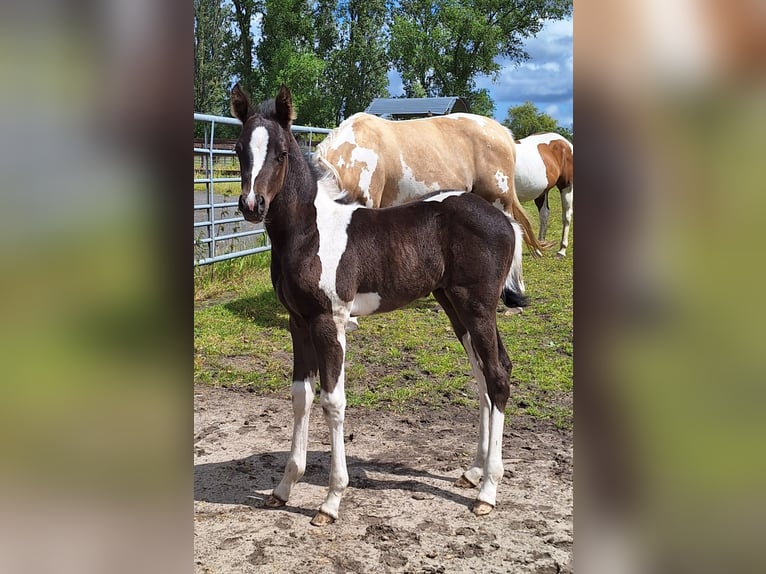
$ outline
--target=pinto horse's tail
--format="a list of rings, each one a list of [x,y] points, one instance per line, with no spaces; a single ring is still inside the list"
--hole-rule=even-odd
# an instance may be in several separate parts
[[[512,264],[501,293],[501,299],[506,306],[510,308],[518,307],[520,308],[528,305],[528,300],[525,294],[525,289],[522,271],[522,229],[520,224],[508,217],[513,229],[515,238],[513,252]]]
[[[513,218],[522,226],[524,242],[529,246],[531,253],[534,257],[540,257],[544,251],[550,249],[555,245],[555,241],[540,241],[537,237],[532,228],[531,223],[516,194],[514,192],[511,207]]]

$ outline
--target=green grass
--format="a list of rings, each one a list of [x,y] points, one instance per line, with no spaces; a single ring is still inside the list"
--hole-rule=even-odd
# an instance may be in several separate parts
[[[255,392],[288,394],[292,377],[292,345],[289,333],[287,312],[277,301],[271,285],[268,267],[269,253],[264,253],[195,269],[195,382],[247,388]],[[401,410],[413,403],[437,406],[451,404],[478,406],[469,364],[461,345],[452,332],[447,317],[431,296],[396,312],[360,318],[361,329],[347,334],[346,385],[348,405]],[[533,259],[524,248],[524,274],[530,305],[521,315],[498,314],[498,327],[514,366],[511,378],[512,390],[506,413],[550,420],[561,428],[572,428],[573,329],[572,324],[572,257],[573,243],[572,238],[565,260],[554,259],[555,248],[543,258]],[[560,239],[560,204],[557,194],[551,197],[550,239]],[[536,229],[537,214],[532,203],[526,208]]]

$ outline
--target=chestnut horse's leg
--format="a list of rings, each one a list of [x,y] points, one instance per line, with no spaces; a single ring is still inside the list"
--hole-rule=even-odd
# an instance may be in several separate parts
[[[544,241],[547,231],[549,219],[550,211],[548,203],[548,194],[549,190],[546,190],[534,200],[539,212],[539,221],[540,225],[538,237],[540,241]]]
[[[292,316],[290,322],[290,329],[293,342],[294,355],[292,395],[294,422],[291,450],[282,480],[265,503],[267,507],[280,507],[286,503],[293,487],[305,472],[309,425],[309,418],[314,395],[312,381],[317,372],[317,364],[314,350],[307,327],[298,323]]]
[[[321,386],[320,401],[326,422],[330,431],[331,445],[331,462],[328,495],[311,522],[315,527],[329,524],[338,518],[339,507],[342,496],[348,484],[348,476],[346,464],[343,427],[346,402],[344,386],[344,366],[346,339],[345,326],[349,317],[347,313],[334,317],[329,314],[322,315],[312,322],[311,332],[317,354]]]
[[[562,233],[561,245],[560,249],[557,253],[557,257],[564,257],[566,254],[566,250],[568,245],[571,221],[573,210],[573,184],[571,183],[560,191],[562,207],[562,222],[563,226]]]

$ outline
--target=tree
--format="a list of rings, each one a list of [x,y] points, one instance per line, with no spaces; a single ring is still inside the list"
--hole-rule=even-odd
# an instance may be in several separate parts
[[[558,126],[556,120],[547,114],[540,112],[531,101],[526,101],[525,103],[508,109],[507,116],[503,123],[507,127],[511,130],[517,140],[539,132],[550,132],[557,131]]]
[[[388,62],[385,48],[386,40],[384,32],[387,16],[386,0],[348,0],[341,3],[338,15],[339,31],[337,46],[330,58],[327,74],[331,87],[336,124],[346,117],[365,109],[375,97],[388,96],[387,85]]]
[[[254,47],[254,40],[251,27],[255,13],[263,11],[263,3],[259,0],[232,0],[234,10],[233,15],[238,31],[238,39],[232,57],[234,63],[232,71],[243,88],[250,94],[257,93],[259,89],[258,82],[259,78],[254,71],[253,61]]]
[[[505,0],[403,0],[391,12],[389,58],[401,74],[406,92],[413,90],[407,86],[419,84],[429,96],[461,96],[467,99],[473,111],[487,109],[487,96],[476,89],[476,77],[483,75],[496,76],[500,69],[497,58],[502,57],[517,63],[529,58],[522,46],[524,40],[540,32],[545,19],[560,19],[572,13],[572,0],[528,0],[524,2],[511,2]]]
[[[314,3],[304,0],[265,0],[261,40],[255,50],[260,74],[259,89],[261,98],[274,97],[282,83],[290,87],[300,124],[324,126],[329,125],[334,118],[332,103],[326,95],[325,71],[326,62],[319,54],[319,38],[323,38],[322,45],[326,45],[326,31],[317,30],[315,23]]]
[[[219,0],[194,0],[194,111],[217,115],[228,114],[228,79],[230,72],[230,56],[232,37],[229,31],[229,19],[227,11],[222,7]]]

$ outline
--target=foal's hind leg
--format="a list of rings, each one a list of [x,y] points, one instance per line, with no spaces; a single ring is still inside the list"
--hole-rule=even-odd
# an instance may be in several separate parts
[[[317,366],[315,354],[306,326],[302,327],[291,317],[290,328],[293,342],[294,354],[292,398],[294,421],[291,450],[282,480],[265,502],[266,506],[272,508],[280,507],[286,504],[293,487],[305,472],[309,425],[309,418],[314,395],[312,381],[317,372]]]
[[[503,475],[502,442],[504,427],[504,411],[510,392],[509,378],[510,372],[510,361],[499,337],[496,323],[493,300],[485,297],[486,302],[476,298],[483,294],[469,293],[459,289],[445,294],[451,305],[451,311],[467,332],[466,342],[472,353],[467,349],[468,358],[477,365],[482,374],[486,384],[485,399],[489,407],[488,417],[482,411],[482,419],[488,419],[486,429],[482,428],[481,432],[486,432],[480,443],[478,452],[485,452],[481,487],[473,508],[474,514],[481,515],[490,513],[495,506],[497,487]],[[486,450],[482,443],[486,439]]]
[[[473,348],[470,335],[460,320],[452,304],[443,291],[434,291],[434,296],[444,309],[449,318],[455,334],[461,342],[468,356],[477,385],[480,404],[479,433],[477,448],[474,458],[470,466],[454,484],[461,488],[473,488],[479,485],[482,478],[488,449],[489,433],[490,405],[483,372],[478,364]]]

